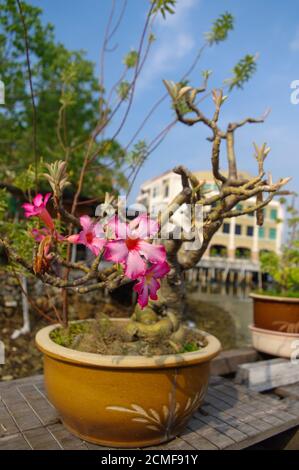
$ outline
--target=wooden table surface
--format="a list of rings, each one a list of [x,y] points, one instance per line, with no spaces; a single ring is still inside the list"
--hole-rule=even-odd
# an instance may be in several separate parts
[[[243,386],[237,385],[231,380],[220,377],[212,377],[205,401],[201,408],[197,411],[182,435],[169,443],[153,447],[158,450],[207,450],[230,449],[243,449],[299,425],[299,401],[288,397],[281,398],[250,391]],[[60,420],[55,409],[48,400],[44,389],[42,376],[34,376],[23,379],[0,383],[0,450],[10,449],[47,450],[85,450],[92,449],[96,450],[107,449],[83,441],[75,437],[66,430]]]

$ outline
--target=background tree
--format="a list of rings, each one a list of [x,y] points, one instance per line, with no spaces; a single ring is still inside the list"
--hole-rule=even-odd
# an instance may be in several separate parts
[[[6,103],[0,113],[0,178],[2,185],[13,185],[24,191],[32,189],[35,183],[36,171],[39,185],[44,160],[49,163],[64,156],[69,162],[69,178],[75,185],[78,180],[84,156],[84,144],[95,126],[100,112],[102,119],[107,112],[103,98],[103,91],[96,76],[94,64],[87,59],[83,51],[71,51],[55,40],[54,27],[50,24],[43,25],[41,19],[41,10],[27,3],[14,0],[1,0],[0,19],[0,75],[6,86]],[[86,175],[83,191],[86,196],[96,196],[100,198],[106,191],[124,187],[126,182],[120,169],[124,153],[117,141],[107,139],[102,142],[98,149],[97,156],[93,163],[93,172]],[[28,71],[28,59],[30,59],[30,71]],[[33,93],[31,97],[31,85]]]
[[[293,196],[293,200],[291,204],[287,206],[285,198],[281,198],[281,203],[286,205],[287,219],[287,239],[282,248],[281,255],[274,252],[266,252],[262,253],[260,259],[262,272],[270,274],[274,282],[274,295],[278,295],[294,297],[299,297],[299,213],[296,207],[297,194]]]

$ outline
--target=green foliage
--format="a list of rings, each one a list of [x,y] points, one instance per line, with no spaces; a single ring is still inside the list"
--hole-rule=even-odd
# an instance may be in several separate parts
[[[192,352],[197,351],[199,348],[197,344],[193,342],[191,342],[183,345],[182,350],[180,351],[181,353]]]
[[[1,189],[0,192],[0,220],[1,222],[4,218],[6,214],[8,207],[8,194],[6,190],[5,189]]]
[[[262,272],[269,273],[274,280],[277,286],[277,291],[284,295],[291,293],[293,293],[296,297],[299,292],[299,232],[298,228],[299,222],[298,212],[294,206],[286,209],[290,215],[288,221],[287,220],[289,231],[287,243],[283,247],[281,255],[273,252],[262,252],[260,259]]]
[[[148,147],[145,141],[142,140],[137,142],[134,146],[132,151],[131,151],[127,154],[125,159],[126,163],[130,166],[134,166],[135,167],[141,165],[146,160],[148,153]]]
[[[61,346],[68,347],[68,348],[72,346],[73,342],[77,336],[86,333],[90,330],[90,326],[88,322],[77,322],[71,324],[66,328],[58,328],[54,330],[50,333],[50,337],[52,341]]]
[[[132,68],[136,67],[138,60],[138,52],[134,50],[132,50],[125,56],[124,60],[124,64],[125,64],[127,68]]]
[[[185,115],[191,112],[192,112],[187,102],[188,98],[189,98],[188,93],[185,93],[181,98],[177,98],[173,104],[172,105],[173,109],[177,109],[182,115]],[[189,80],[185,80],[180,82],[176,83],[177,88],[177,92],[179,96],[180,91],[184,90],[189,84]]]
[[[167,13],[170,14],[174,14],[175,12],[176,0],[151,0],[151,2],[154,6],[153,7],[152,13],[155,14],[159,12],[160,12],[165,20]]]
[[[71,51],[55,40],[54,29],[51,24],[43,24],[40,9],[22,0],[25,21],[28,31],[28,39],[37,117],[37,150],[39,159],[49,163],[62,158],[69,151],[69,168],[73,185],[77,184],[85,153],[87,140],[99,119],[105,120],[110,113],[103,98],[104,90],[100,87],[96,76],[94,64],[87,59],[84,51]],[[29,88],[23,27],[20,18],[16,0],[2,0],[0,14],[0,75],[6,87],[6,105],[0,108],[0,138],[1,146],[0,179],[3,183],[16,186],[23,190],[31,190],[35,184],[35,177],[33,169],[34,153],[32,134],[32,106]],[[119,159],[115,162],[116,154],[111,155],[103,154],[99,151],[98,156],[94,159],[92,169],[86,176],[83,189],[83,194],[91,197],[104,195],[106,189],[113,190],[113,181],[124,179],[118,164]],[[94,173],[99,173],[105,165],[105,189],[101,185],[101,180],[94,177]],[[39,188],[43,189],[44,182],[42,181],[43,165],[41,160],[39,171]],[[129,65],[134,59],[134,50],[128,56]],[[93,150],[97,150],[96,143]]]
[[[149,43],[152,43],[156,41],[156,35],[155,37],[154,33],[151,32],[149,35],[148,40]]]
[[[120,99],[122,100],[126,100],[129,98],[130,88],[131,90],[131,85],[130,83],[126,81],[122,81],[119,85],[117,91]]]
[[[237,88],[243,88],[244,84],[249,81],[254,74],[257,68],[256,60],[256,56],[248,54],[238,62],[233,69],[233,77],[225,81],[229,84],[229,91],[236,87]]]
[[[234,17],[230,13],[226,12],[218,17],[214,22],[210,31],[205,34],[206,39],[210,45],[217,44],[222,41],[226,40],[229,32],[234,29]]]

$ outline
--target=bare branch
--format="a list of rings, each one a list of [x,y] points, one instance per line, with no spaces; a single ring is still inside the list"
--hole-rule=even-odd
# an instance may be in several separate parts
[[[265,111],[265,113],[259,118],[254,118],[248,117],[239,122],[231,123],[229,124],[228,129],[229,132],[232,132],[241,127],[242,127],[247,124],[262,123],[264,123],[265,119],[266,119],[270,112],[270,109],[269,109]]]

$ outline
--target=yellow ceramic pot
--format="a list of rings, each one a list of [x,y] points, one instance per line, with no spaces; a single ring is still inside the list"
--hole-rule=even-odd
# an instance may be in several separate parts
[[[37,333],[36,340],[37,346],[44,354],[44,372],[46,389],[50,400],[59,412],[65,426],[74,434],[87,441],[106,446],[121,447],[140,447],[163,443],[177,436],[183,429],[189,419],[202,402],[208,385],[210,360],[217,355],[221,347],[219,341],[213,336],[201,331],[207,345],[199,351],[181,354],[148,357],[136,356],[105,356],[77,351],[55,344],[48,334],[59,325],[44,328]]]

